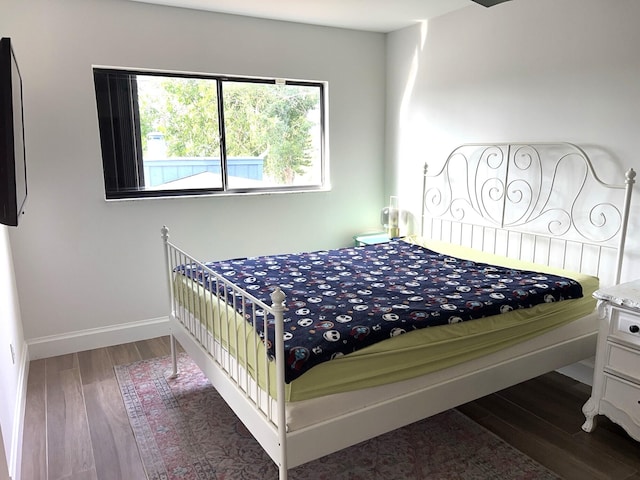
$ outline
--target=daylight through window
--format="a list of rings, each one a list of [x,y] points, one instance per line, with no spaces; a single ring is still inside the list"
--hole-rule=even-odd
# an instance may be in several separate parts
[[[178,74],[165,74],[94,68],[94,76],[107,199],[282,190],[321,189],[325,184],[324,111],[324,84],[319,82],[285,81]]]

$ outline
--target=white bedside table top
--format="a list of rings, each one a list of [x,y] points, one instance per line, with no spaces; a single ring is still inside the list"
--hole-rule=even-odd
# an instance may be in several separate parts
[[[616,305],[623,306],[634,309],[640,310],[640,280],[635,280],[633,281],[597,290],[593,295],[595,299],[608,301]]]

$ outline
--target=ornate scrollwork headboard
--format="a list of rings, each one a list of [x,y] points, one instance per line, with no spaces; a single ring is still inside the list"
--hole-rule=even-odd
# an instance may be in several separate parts
[[[599,179],[587,154],[578,146],[567,143],[511,143],[507,144],[466,144],[455,149],[448,157],[441,170],[432,175],[425,164],[422,235],[506,255],[591,273],[601,277],[606,258],[614,254],[616,268],[609,282],[618,284],[627,227],[629,207],[635,175],[633,169],[628,170],[623,184],[607,184]],[[592,252],[598,257],[595,263]]]

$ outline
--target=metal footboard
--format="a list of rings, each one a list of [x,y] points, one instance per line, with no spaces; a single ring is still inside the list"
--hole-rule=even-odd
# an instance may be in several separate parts
[[[161,230],[164,247],[171,316],[206,354],[207,359],[246,402],[254,408],[277,437],[279,447],[278,451],[269,453],[280,469],[280,479],[285,480],[287,475],[287,458],[284,367],[283,317],[285,294],[277,287],[271,294],[272,305],[268,305],[230,282],[170,242],[168,229],[165,225]],[[275,329],[275,360],[271,357],[265,344],[269,341],[266,333],[262,339],[252,327],[263,321],[263,332]],[[172,331],[172,349],[173,375],[178,375],[175,337]],[[246,425],[251,431],[253,425]],[[235,411],[234,405],[228,405]]]

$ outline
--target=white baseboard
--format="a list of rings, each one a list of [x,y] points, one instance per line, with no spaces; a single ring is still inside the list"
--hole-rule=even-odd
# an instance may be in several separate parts
[[[10,451],[10,457],[8,460],[9,475],[11,480],[19,480],[21,476],[22,450],[26,404],[29,364],[29,359],[28,348],[25,341],[22,350],[22,354],[20,360],[18,376],[16,403],[14,407],[14,420],[13,431],[11,432]]]
[[[164,336],[169,334],[169,320],[167,316],[159,318],[100,328],[90,329],[63,334],[36,338],[26,341],[21,360],[18,387],[18,397],[14,415],[15,420],[11,443],[11,455],[9,459],[9,471],[12,480],[20,480],[22,455],[23,431],[25,416],[29,361],[98,348]]]
[[[567,366],[560,369],[557,371],[573,379],[581,382],[592,387],[594,368],[594,358],[589,358]]]
[[[104,327],[84,330],[58,335],[36,338],[27,340],[30,360],[45,358],[71,353],[99,348],[169,335],[169,320],[167,316],[159,318]]]

